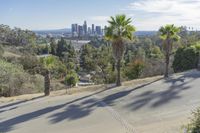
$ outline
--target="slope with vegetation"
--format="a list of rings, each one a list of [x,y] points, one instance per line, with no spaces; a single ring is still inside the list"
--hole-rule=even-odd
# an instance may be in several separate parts
[[[133,36],[133,32],[135,31],[135,27],[131,24],[132,20],[124,15],[116,15],[115,17],[111,17],[109,21],[108,20],[109,26],[106,30],[106,36],[102,40],[97,37],[93,37],[90,43],[82,46],[80,50],[75,49],[70,40],[68,40],[62,37],[60,39],[49,36],[44,37],[40,36],[36,36],[34,32],[17,28],[12,29],[8,26],[4,25],[0,25],[0,58],[2,64],[0,73],[2,82],[0,83],[1,95],[6,96],[17,95],[25,93],[31,93],[43,90],[45,90],[47,96],[52,90],[76,86],[80,79],[85,75],[89,77],[89,82],[97,84],[103,84],[116,83],[116,85],[121,85],[121,80],[123,81],[158,75],[165,75],[165,77],[174,72],[179,72],[197,68],[199,63],[199,45],[200,33],[197,31],[188,31],[186,27],[177,27],[173,25],[167,25],[160,28],[158,33],[146,36]],[[15,84],[20,86],[5,85],[11,80],[14,82],[12,78],[16,79],[16,76],[19,76]],[[40,82],[35,76],[41,78]],[[8,78],[4,79],[6,76],[1,76],[5,74]],[[35,81],[32,80],[34,76]]]

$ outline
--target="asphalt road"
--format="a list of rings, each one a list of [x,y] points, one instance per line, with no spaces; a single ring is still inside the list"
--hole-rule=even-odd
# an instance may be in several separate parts
[[[191,71],[178,75],[174,75],[168,79],[160,79],[152,82],[134,86],[115,88],[94,92],[86,92],[73,95],[67,95],[52,97],[40,97],[27,101],[17,101],[1,104],[0,105],[0,133],[56,133],[176,133],[180,133],[182,125],[187,123],[188,119],[191,115],[191,111],[200,105],[200,72],[195,71]]]

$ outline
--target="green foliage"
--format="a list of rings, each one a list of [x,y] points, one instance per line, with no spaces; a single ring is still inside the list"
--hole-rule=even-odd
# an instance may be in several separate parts
[[[18,95],[26,93],[38,92],[43,89],[43,81],[40,77],[38,80],[38,76],[32,76],[25,72],[24,71],[22,66],[18,64],[14,64],[7,62],[3,60],[0,60],[0,96],[11,96]]]
[[[85,71],[90,72],[95,70],[96,68],[96,64],[94,60],[94,55],[96,52],[95,48],[90,45],[83,45],[81,49],[81,53],[80,58],[81,62],[80,60],[80,65]]]
[[[180,72],[191,69],[197,68],[199,54],[195,47],[193,46],[191,47],[184,47],[180,48],[176,51],[174,59],[173,64],[172,66],[175,72]]]
[[[29,73],[32,74],[40,73],[40,71],[41,65],[42,65],[37,57],[29,54],[26,54],[22,56],[18,59],[20,60],[20,64],[22,65],[24,70]]]
[[[160,28],[159,30],[160,34],[160,38],[164,40],[165,40],[169,39],[175,41],[175,40],[179,40],[180,38],[181,37],[177,34],[180,32],[180,28],[175,26],[174,25],[174,24],[170,25],[166,25],[166,26]]]
[[[144,68],[144,62],[141,60],[134,60],[134,61],[129,63],[127,67],[125,69],[125,74],[128,78],[129,79],[134,79],[139,78],[142,73],[142,71]]]
[[[0,59],[2,57],[4,53],[4,50],[1,44],[0,47]]]
[[[107,22],[110,24],[108,28],[106,30],[106,36],[109,40],[113,40],[121,38],[124,38],[132,40],[133,36],[133,32],[135,31],[135,27],[131,25],[130,25],[132,21],[131,18],[127,18],[125,14],[124,16],[123,14],[121,15],[116,15],[115,17],[111,17],[109,21]]]
[[[24,46],[30,44],[35,44],[36,40],[36,36],[34,32],[27,30],[23,30],[19,28],[16,28],[12,29],[8,26],[6,25],[2,25],[1,23],[0,28],[0,41],[3,42],[4,42],[4,44],[16,46]]]
[[[190,46],[193,48],[195,48],[199,53],[200,51],[200,42],[198,42],[195,44]]]
[[[21,65],[9,63],[3,60],[0,60],[0,90],[1,88],[0,93],[1,93],[0,95],[9,96],[15,95],[13,94],[18,92],[15,92],[20,89],[22,85],[23,81],[24,83],[23,74],[24,72],[22,67]],[[21,79],[21,83],[20,81]]]
[[[79,79],[77,73],[74,71],[72,71],[68,73],[67,74],[65,78],[65,84],[72,87],[73,86],[75,86]]]
[[[56,53],[57,53],[57,56],[62,57],[64,56],[64,54],[68,53],[69,56],[74,56],[75,54],[75,50],[73,46],[72,47],[71,43],[67,43],[65,39],[64,38],[60,38],[62,39],[58,41]]]
[[[135,32],[135,27],[132,25],[131,24],[132,21],[131,18],[127,18],[126,15],[117,15],[114,17],[110,17],[110,18],[109,22],[108,20],[109,26],[110,27],[106,28],[106,35],[105,35],[108,40],[112,41],[112,48],[113,56],[116,62],[117,77],[116,84],[118,86],[122,85],[121,84],[121,75],[120,77],[121,71],[120,73],[121,65],[121,61],[123,58],[125,50],[125,40],[132,40],[133,38],[133,32]]]
[[[174,25],[173,23],[172,25],[168,25],[164,26],[159,29],[160,37],[163,41],[163,48],[165,52],[165,72],[164,77],[168,77],[169,70],[170,56],[171,55],[173,50],[173,46],[174,42],[178,41],[180,38],[180,36],[178,35],[180,31],[180,28],[175,26]]]
[[[42,44],[29,46],[29,48],[30,46],[34,54],[35,53],[38,55],[49,54],[50,52],[50,46],[46,43]]]
[[[150,52],[149,57],[152,58],[163,58],[164,55],[163,54],[158,46],[153,46],[150,48]]]
[[[96,75],[95,73],[94,78],[97,84],[98,83],[113,83],[115,78],[113,78],[114,74],[115,74],[114,71],[113,67],[114,63],[115,63],[113,58],[112,55],[112,51],[111,47],[107,46],[104,46],[104,45],[96,49],[96,52],[94,54],[94,60],[93,58],[95,65],[96,63]]]
[[[52,78],[58,79],[61,78],[65,75],[66,71],[66,66],[60,61],[58,57],[54,56],[46,56],[48,57],[44,57],[40,59],[40,61],[42,64],[44,69],[49,70],[51,75],[51,79]]]
[[[197,109],[197,110],[193,112],[193,118],[191,119],[191,123],[186,126],[185,125],[186,131],[188,133],[199,133],[200,131],[200,108]]]
[[[49,52],[53,55],[56,55],[57,53],[57,44],[54,38],[51,38],[50,46],[51,50],[51,52]]]
[[[112,49],[110,46],[102,45],[97,48],[93,47],[90,45],[86,45],[82,47],[81,52],[81,69],[82,67],[84,72],[85,71],[88,73],[92,73],[92,80],[96,83],[113,83],[115,78],[114,67],[115,62],[112,56]]]

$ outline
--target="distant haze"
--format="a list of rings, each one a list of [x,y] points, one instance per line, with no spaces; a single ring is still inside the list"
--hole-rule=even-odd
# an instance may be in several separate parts
[[[19,27],[23,29],[37,30],[46,29],[55,29],[70,28],[72,23],[77,23],[82,25],[85,19],[90,27],[92,23],[93,24],[103,26],[108,24],[107,21],[109,17],[118,14],[126,14],[127,16],[132,18],[133,22],[132,24],[137,28],[137,31],[151,31],[158,30],[162,25],[169,24],[174,24],[177,26],[182,26],[193,27],[194,30],[200,29],[200,1],[198,0],[2,0],[0,6],[0,24],[4,24],[8,25],[12,27]]]

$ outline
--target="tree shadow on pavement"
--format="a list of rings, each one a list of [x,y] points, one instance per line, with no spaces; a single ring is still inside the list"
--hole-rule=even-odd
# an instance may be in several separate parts
[[[11,110],[18,108],[18,106],[20,106],[22,104],[32,101],[39,99],[44,98],[44,96],[37,96],[39,97],[35,97],[29,100],[22,100],[17,102],[13,102],[2,106],[0,106],[0,113],[1,113]]]
[[[195,80],[200,77],[200,73],[193,74],[189,73],[186,73],[181,76],[177,78],[171,77],[167,79],[164,79],[164,80],[163,84],[160,85],[161,90],[160,90],[156,92],[155,89],[148,90],[136,96],[134,96],[132,102],[125,107],[129,108],[134,111],[139,109],[143,107],[148,105],[148,107],[155,108],[166,104],[172,101],[173,100],[179,99],[183,96],[181,96],[181,92],[191,88],[191,86],[187,84],[191,82],[194,80]],[[168,84],[170,86],[162,90],[162,85],[166,85]],[[155,87],[159,87],[160,86],[155,86]]]
[[[163,80],[159,79],[142,85],[140,85],[131,89],[122,91],[106,96],[105,95],[102,99],[98,99],[94,97],[94,96],[111,89],[113,89],[113,87],[107,88],[103,90],[96,92],[86,96],[84,96],[68,102],[54,106],[52,106],[35,111],[18,116],[7,120],[0,123],[0,132],[7,132],[15,129],[15,126],[22,123],[38,118],[46,114],[56,111],[60,109],[61,110],[60,112],[56,112],[47,117],[47,119],[49,119],[51,124],[55,124],[61,122],[65,120],[69,121],[74,120],[80,119],[89,115],[97,108],[105,106],[99,103],[104,102],[109,105],[111,105],[115,103],[117,99],[123,98],[124,97],[142,88],[145,90],[147,90],[133,97],[132,101],[127,101],[131,103],[126,106],[132,110],[137,110],[149,104],[153,101],[156,101],[151,104],[151,107],[157,107],[165,104],[175,99],[177,99],[181,97],[179,93],[190,88],[190,86],[186,84],[192,80],[196,80],[195,79],[199,77],[199,75],[191,76],[193,75],[186,75],[186,74],[178,78],[170,78],[172,79]],[[159,81],[159,83],[163,81],[163,84],[170,84],[169,88],[165,89],[166,90],[156,92],[153,90],[149,90],[149,85],[154,86],[157,81]],[[188,81],[184,80],[187,78],[192,79]]]
[[[72,104],[68,106],[66,106],[62,112],[56,113],[52,115],[49,117],[47,118],[50,118],[50,123],[53,124],[60,122],[64,120],[68,120],[69,121],[73,120],[80,119],[87,116],[91,113],[97,108],[95,107],[99,107],[101,106],[98,102],[98,100],[93,98],[89,98],[88,100],[84,101],[79,104]]]
[[[29,100],[24,100],[16,102],[15,102],[1,106],[0,105],[0,109],[7,108],[8,107],[17,105],[23,103],[30,101],[31,101],[45,97],[43,96],[37,96],[39,97],[35,97]]]
[[[123,90],[119,92],[109,95],[103,98],[102,101],[111,106],[114,104],[115,100],[117,100],[124,97],[137,90],[143,88],[152,84],[163,79],[164,78],[160,78],[158,79],[157,79],[153,81],[143,84],[133,88],[134,89],[131,89],[123,91]]]
[[[18,116],[4,121],[2,122],[0,122],[0,132],[7,132],[13,130],[14,130],[15,126],[22,123],[29,121],[33,119],[39,118],[41,116],[46,114],[57,110],[66,107],[63,113],[62,112],[55,114],[48,118],[52,118],[51,121],[52,123],[56,123],[61,121],[64,120],[63,118],[71,120],[74,119],[76,119],[89,115],[93,108],[94,107],[97,105],[98,106],[102,106],[98,104],[97,104],[96,100],[94,101],[93,99],[92,101],[90,100],[94,98],[92,96],[107,90],[114,88],[113,86],[107,88],[89,95],[73,100],[63,104],[58,105],[45,108],[35,111]],[[84,107],[84,108],[79,105],[75,103],[84,100],[85,100],[87,101],[82,101],[84,102],[80,104],[87,104],[89,105]],[[88,101],[85,99],[90,98],[89,101]]]

